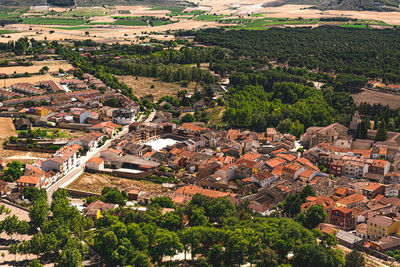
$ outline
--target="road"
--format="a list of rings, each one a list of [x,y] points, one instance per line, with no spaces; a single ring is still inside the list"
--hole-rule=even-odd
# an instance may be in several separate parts
[[[111,144],[112,140],[121,137],[129,131],[129,126],[123,126],[122,131],[112,138],[106,141],[103,146],[94,149],[78,159],[79,165],[73,168],[62,178],[48,188],[47,187],[48,201],[50,204],[52,201],[52,194],[60,188],[63,188],[67,186],[79,177],[83,172],[85,167],[85,163],[91,158],[98,155],[101,150],[109,148]]]

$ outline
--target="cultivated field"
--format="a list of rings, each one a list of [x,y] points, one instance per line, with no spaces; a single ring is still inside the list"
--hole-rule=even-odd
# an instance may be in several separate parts
[[[22,66],[4,67],[0,67],[0,73],[3,73],[9,75],[14,73],[21,74],[26,72],[31,73],[39,73],[40,69],[41,69],[45,66],[49,67],[49,72],[54,72],[59,70],[59,68],[60,68],[66,71],[72,68],[72,65],[70,64],[66,61],[62,60],[63,61],[34,61],[32,66]]]
[[[109,176],[110,175],[99,174],[83,173],[78,179],[68,186],[68,188],[80,190],[97,193],[101,193],[101,190],[106,186],[116,187],[120,190],[127,190],[134,189],[142,191],[150,191],[156,193],[164,192],[161,185],[157,184],[147,181],[143,181],[133,180],[115,177]]]
[[[180,90],[186,90],[189,92],[194,92],[195,83],[191,83],[188,87],[184,87],[179,84],[175,83],[169,83],[160,81],[153,78],[142,77],[138,77],[137,81],[135,76],[117,76],[118,79],[132,88],[135,95],[139,97],[145,96],[151,94],[154,96],[155,100],[157,100],[163,96],[170,95],[175,95]],[[151,85],[154,85],[154,88],[151,88]]]
[[[362,91],[361,92],[356,94],[352,94],[352,96],[354,100],[357,105],[361,103],[362,102],[367,102],[371,104],[377,104],[388,105],[392,108],[399,108],[400,106],[400,95],[396,95],[388,93],[376,91],[374,90],[362,89]]]
[[[49,80],[60,81],[61,79],[62,78],[51,76],[53,75],[48,74],[45,74],[41,75],[36,75],[29,77],[14,78],[6,79],[0,79],[0,85],[3,87],[5,84],[7,87],[17,83],[36,83],[36,82]]]

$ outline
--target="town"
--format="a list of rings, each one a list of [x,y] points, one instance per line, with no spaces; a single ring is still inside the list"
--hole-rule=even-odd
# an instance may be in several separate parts
[[[393,236],[400,231],[399,209],[400,155],[400,133],[388,132],[386,141],[374,142],[378,130],[368,130],[366,139],[358,139],[354,137],[361,120],[357,112],[354,116],[349,128],[337,123],[324,127],[310,127],[299,139],[289,134],[283,134],[272,127],[261,133],[231,129],[226,131],[207,128],[201,123],[175,123],[170,112],[155,110],[144,120],[136,102],[110,89],[99,80],[91,75],[84,74],[82,79],[63,79],[59,82],[53,81],[44,81],[33,84],[13,84],[10,89],[2,89],[3,104],[0,116],[12,118],[19,137],[12,137],[3,145],[8,149],[46,152],[49,156],[25,165],[19,179],[1,182],[2,201],[13,208],[27,206],[22,194],[26,188],[46,189],[51,202],[51,194],[62,187],[72,196],[71,205],[76,205],[83,214],[95,222],[102,216],[103,212],[116,208],[117,204],[112,204],[97,200],[88,205],[78,199],[99,194],[67,187],[84,172],[101,174],[130,179],[162,182],[162,192],[143,191],[137,188],[123,188],[127,195],[126,203],[136,203],[146,209],[153,199],[168,196],[177,207],[186,205],[198,193],[210,199],[227,198],[237,205],[247,202],[250,209],[262,215],[288,212],[282,205],[286,197],[302,190],[307,185],[315,191],[315,196],[309,196],[299,205],[302,213],[314,205],[321,205],[327,214],[326,221],[316,225],[325,234],[335,233],[339,243],[350,248],[356,248],[386,260],[390,258],[385,252],[400,247],[400,238]],[[70,129],[84,133],[81,137],[70,139],[49,137],[49,133],[56,128],[59,133],[63,129]],[[105,105],[112,99],[122,105],[118,108]],[[10,164],[2,163],[2,169],[11,169]],[[27,108],[26,103],[37,104]]]

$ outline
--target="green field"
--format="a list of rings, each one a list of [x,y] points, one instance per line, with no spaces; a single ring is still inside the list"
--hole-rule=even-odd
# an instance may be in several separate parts
[[[15,33],[18,31],[6,30],[0,30],[0,34],[8,34]]]
[[[350,28],[367,28],[367,25],[359,24],[350,24],[348,25],[341,25],[341,27]]]
[[[216,21],[221,19],[227,16],[223,15],[213,15],[203,14],[205,15],[201,15],[197,17],[196,16],[196,20],[211,21]]]
[[[22,23],[25,24],[45,25],[68,25],[73,26],[85,24],[88,21],[84,20],[71,19],[63,18],[25,18]]]
[[[172,21],[168,21],[158,20],[154,20],[150,22],[152,23],[151,24],[153,27],[165,25],[175,23]]]
[[[148,26],[148,23],[149,22],[138,19],[119,19],[113,23],[113,25],[117,25],[132,26]]]
[[[186,7],[174,6],[156,6],[150,9],[153,10],[169,10],[171,15],[175,16],[181,13],[185,8]]]
[[[298,25],[317,24],[319,21],[319,19],[292,19],[268,18],[264,18],[262,19],[256,19],[246,24],[246,27],[256,27],[267,26],[288,25]]]
[[[66,17],[74,17],[72,16],[81,17],[89,17],[100,16],[104,16],[105,12],[105,9],[89,8],[79,8],[81,9],[76,9],[69,12],[61,13],[61,16]]]

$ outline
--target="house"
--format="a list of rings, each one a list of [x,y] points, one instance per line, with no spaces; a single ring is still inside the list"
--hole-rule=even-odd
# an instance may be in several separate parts
[[[96,170],[96,171],[104,169],[104,160],[100,158],[96,157],[89,159],[86,163],[86,168],[90,170]]]
[[[90,119],[94,119],[98,117],[98,113],[88,110],[86,110],[82,112],[79,115],[79,122],[80,124],[84,124],[87,123],[87,119],[92,118]]]
[[[41,117],[43,117],[47,115],[48,115],[49,111],[47,108],[43,107],[36,107],[35,110],[35,115],[37,115]]]
[[[348,208],[344,207],[337,207],[332,209],[330,215],[329,219],[329,223],[330,223],[337,226],[346,231],[348,231],[354,229],[355,225],[355,219],[353,215],[352,214],[352,210]]]
[[[221,165],[218,163],[214,161],[204,161],[198,168],[198,178],[203,178],[215,173],[220,167]]]
[[[132,189],[133,190],[129,190],[127,193],[129,202],[130,201],[135,200],[138,200],[138,198],[140,191],[138,190]]]
[[[351,209],[355,207],[359,207],[365,200],[365,198],[364,196],[357,193],[350,195],[337,201],[337,206],[341,207],[345,207],[349,209]]]
[[[263,188],[265,188],[271,185],[271,184],[279,179],[279,176],[272,173],[268,171],[263,171],[253,174],[251,177],[251,182],[255,183],[259,185]]]
[[[86,217],[90,218],[95,222],[101,217],[101,213],[104,212],[114,209],[118,207],[118,204],[105,203],[99,200],[97,200],[88,205],[89,206],[84,209],[84,213]]]
[[[363,188],[363,195],[370,199],[371,199],[375,198],[378,194],[382,194],[382,196],[385,192],[385,186],[381,184],[377,183],[370,183],[369,185]]]
[[[113,123],[109,121],[105,122],[104,122],[91,126],[90,129],[94,130],[99,131],[104,134],[111,138],[117,131],[117,129],[121,128],[121,125],[118,125]]]
[[[363,243],[363,239],[349,232],[343,231],[344,230],[339,230],[336,235],[336,236],[338,243],[349,248],[353,248],[357,246],[361,246]]]
[[[293,163],[289,163],[284,166],[282,170],[282,178],[289,181],[294,182],[304,170],[304,167],[300,166],[299,164]]]
[[[382,238],[377,241],[371,241],[370,243],[370,247],[378,251],[383,252],[390,250],[398,250],[400,247],[400,238],[396,236],[387,236]]]
[[[76,144],[87,148],[89,153],[91,151],[95,148],[98,147],[99,142],[101,142],[103,135],[100,133],[89,133],[84,136],[80,138],[74,139],[69,142],[68,141],[68,145]]]
[[[233,140],[231,141],[238,139],[238,138],[240,134],[240,130],[239,130],[232,129],[228,130],[226,138],[229,140]]]
[[[42,169],[46,172],[53,170],[60,173],[62,177],[64,175],[78,164],[78,153],[82,146],[75,144],[65,146],[59,150],[54,154],[42,161],[41,165]]]
[[[376,215],[372,216],[374,217],[368,219],[367,224],[367,231],[368,237],[372,240],[378,240],[384,237],[386,237],[392,234],[399,235],[400,233],[400,221],[394,219],[386,216]]]
[[[40,177],[28,176],[21,176],[16,182],[18,190],[22,192],[24,187],[35,187],[40,189],[41,187],[41,179]]]
[[[112,122],[116,124],[125,125],[129,125],[134,122],[135,122],[135,117],[137,116],[138,110],[137,108],[134,109],[132,108],[128,109],[122,109],[114,110],[112,113]]]
[[[323,196],[318,196],[314,197],[310,196],[306,198],[305,203],[304,202],[301,206],[301,211],[304,212],[309,208],[314,205],[321,205],[327,213],[329,215],[331,211],[336,205],[335,200],[334,202],[331,198]]]
[[[389,173],[390,168],[390,164],[388,161],[384,160],[374,159],[371,165],[369,166],[368,171],[370,173],[385,175]]]

